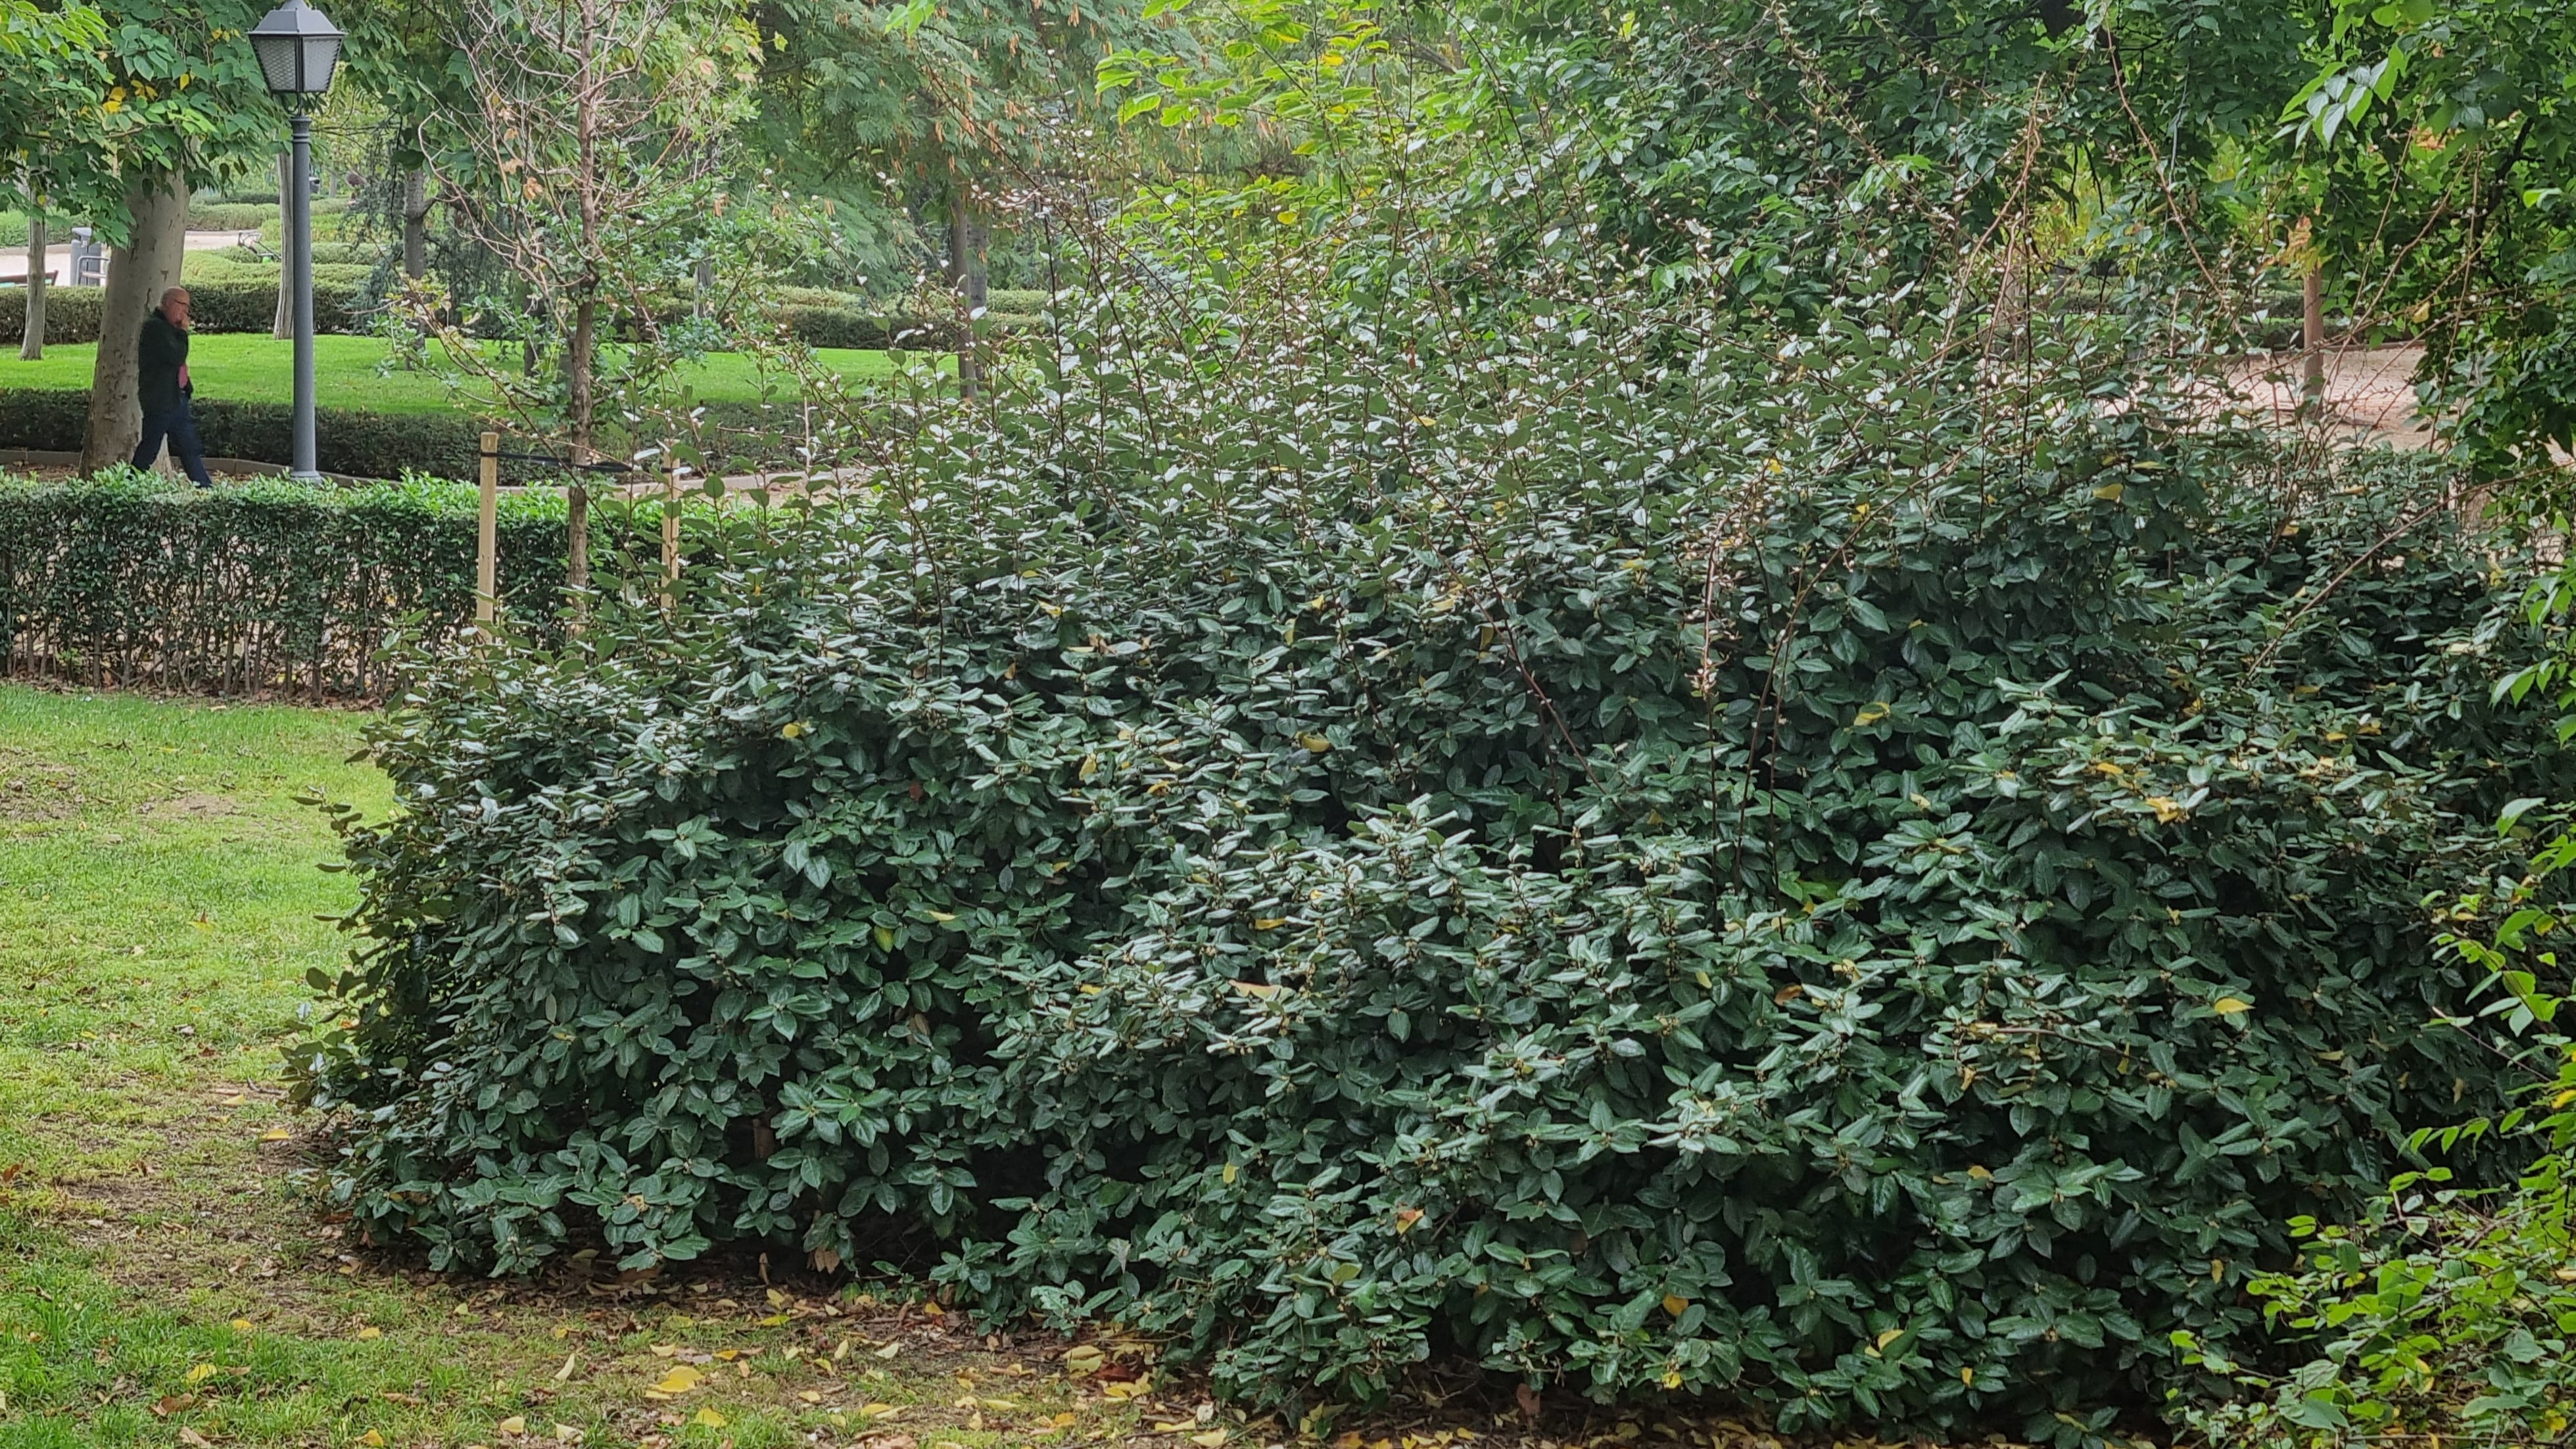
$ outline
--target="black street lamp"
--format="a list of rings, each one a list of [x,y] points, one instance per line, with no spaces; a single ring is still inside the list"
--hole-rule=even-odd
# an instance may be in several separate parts
[[[281,280],[293,288],[294,350],[293,478],[303,481],[321,481],[316,460],[313,296],[310,254],[310,116],[331,83],[345,34],[303,0],[289,0],[262,18],[248,34],[269,89],[289,110],[292,122],[292,181],[286,203],[289,210],[291,276]]]

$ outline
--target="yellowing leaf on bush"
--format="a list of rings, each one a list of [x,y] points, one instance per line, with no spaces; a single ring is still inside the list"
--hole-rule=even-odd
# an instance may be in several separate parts
[[[1865,705],[1856,714],[1853,721],[1854,727],[1864,727],[1886,719],[1892,712],[1892,706],[1888,702],[1879,701]]]
[[[1276,995],[1281,988],[1273,984],[1248,982],[1238,980],[1231,983],[1238,989],[1247,995],[1260,999],[1266,999]]]
[[[2214,1013],[2221,1016],[2230,1016],[2251,1010],[2250,1003],[2232,996],[2225,996],[2213,1002],[2211,1008]]]
[[[1973,1387],[1975,1374],[1974,1366],[1963,1366],[1959,1373],[1963,1384]]]
[[[1666,1294],[1661,1301],[1661,1305],[1668,1315],[1678,1318],[1690,1307],[1688,1300],[1676,1295]]]
[[[2187,817],[2188,811],[2172,798],[2163,796],[2149,796],[2145,802],[2152,810],[2160,823],[2169,823]]]
[[[1288,918],[1274,918],[1257,918],[1253,923],[1256,930],[1267,931],[1274,930],[1288,924]]]
[[[704,1376],[698,1369],[684,1365],[675,1367],[653,1386],[653,1390],[666,1394],[679,1394],[688,1392],[703,1384]]]
[[[711,1406],[702,1406],[691,1418],[690,1423],[711,1428],[724,1428],[729,1420]]]
[[[1321,734],[1306,731],[1297,736],[1297,742],[1311,752],[1320,754],[1329,751],[1332,747],[1331,741]]]

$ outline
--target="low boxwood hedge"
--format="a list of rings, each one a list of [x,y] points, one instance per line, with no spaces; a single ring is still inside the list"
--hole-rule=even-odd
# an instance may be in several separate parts
[[[412,473],[470,481],[479,474],[480,434],[491,425],[460,412],[398,413],[324,406],[316,414],[317,465],[325,472],[386,480]],[[795,458],[800,410],[788,404],[717,403],[697,407],[707,459],[720,469],[777,466]],[[198,398],[192,408],[206,455],[280,464],[292,462],[292,408],[289,404]],[[0,389],[0,447],[77,453],[84,445],[89,394],[86,389]],[[536,463],[510,459],[501,466],[504,481],[520,483],[555,479],[558,471]],[[610,427],[601,442],[613,455],[625,455],[641,445]],[[511,451],[544,451],[515,438],[505,445]]]
[[[277,287],[272,270],[271,278],[189,282],[196,330],[208,333],[266,333],[274,327]],[[97,342],[105,305],[103,287],[48,287],[46,295],[46,340],[49,345]],[[315,290],[315,326],[319,334],[365,333],[371,306],[357,283],[317,278]],[[21,288],[0,289],[0,338],[14,339],[24,334],[25,292]]]
[[[363,477],[398,478],[408,471],[464,480],[476,476],[482,423],[458,413],[390,413],[322,406],[315,417],[318,464],[324,471]],[[292,461],[292,409],[290,405],[200,398],[192,407],[206,455],[284,464]],[[84,445],[89,394],[86,389],[0,389],[0,447],[76,452]],[[528,476],[524,468],[512,467],[513,482]]]
[[[0,482],[0,657],[10,674],[193,691],[368,696],[383,682],[375,658],[398,627],[428,641],[453,637],[473,622],[475,580],[475,489],[416,479],[357,489],[316,488],[270,479],[204,493],[155,475],[118,470],[91,480],[41,485]],[[549,632],[564,559],[564,508],[557,494],[515,492],[505,497],[499,518],[502,596],[522,627]]]

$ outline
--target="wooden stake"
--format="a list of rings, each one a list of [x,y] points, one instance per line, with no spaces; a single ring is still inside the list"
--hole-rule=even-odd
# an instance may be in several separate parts
[[[667,608],[676,600],[676,583],[680,570],[679,535],[680,507],[680,476],[681,466],[674,443],[666,451],[669,465],[666,475],[666,493],[662,519],[662,555],[665,578],[665,602]]]
[[[480,438],[480,476],[477,543],[477,595],[476,614],[478,625],[489,635],[497,610],[497,502],[499,434],[485,431]]]
[[[2303,376],[2303,394],[2309,403],[2322,403],[2325,393],[2324,354],[2324,315],[2322,297],[2322,266],[2311,266],[2303,280],[2303,342],[2305,353]]]

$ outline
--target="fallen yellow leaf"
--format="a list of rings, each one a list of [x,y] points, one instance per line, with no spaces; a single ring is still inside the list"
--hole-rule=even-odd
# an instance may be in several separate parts
[[[216,1372],[214,1365],[201,1363],[191,1368],[185,1376],[186,1382],[192,1385],[202,1382]]]
[[[260,1140],[264,1142],[275,1142],[289,1140],[293,1134],[287,1129],[283,1128],[273,1128],[262,1134]]]
[[[512,1415],[501,1420],[496,1426],[499,1432],[512,1435],[525,1434],[527,1425],[524,1416]]]
[[[1229,1436],[1229,1431],[1223,1428],[1215,1428],[1202,1433],[1190,1435],[1190,1441],[1207,1449],[1215,1449],[1224,1444]]]
[[[725,1417],[710,1406],[703,1406],[692,1416],[691,1423],[712,1428],[724,1428],[728,1422]]]
[[[559,1382],[568,1380],[576,1369],[578,1362],[578,1353],[569,1354],[562,1366],[553,1374],[554,1379]]]
[[[1136,1398],[1148,1392],[1149,1385],[1142,1380],[1127,1380],[1107,1383],[1102,1388],[1103,1397],[1115,1400],[1122,1400]]]
[[[252,1321],[245,1318],[237,1318],[231,1321],[230,1326],[237,1331],[246,1332],[252,1332],[255,1326]]]
[[[353,1441],[357,1445],[366,1446],[366,1449],[382,1449],[388,1442],[380,1432],[371,1429]]]
[[[822,1395],[818,1392],[808,1390],[798,1392],[799,1399],[808,1404],[819,1404],[822,1400]]]
[[[364,1341],[380,1339],[382,1335],[382,1329],[372,1326],[366,1326],[358,1330],[355,1336],[358,1340]]]
[[[694,1367],[684,1365],[674,1367],[659,1381],[653,1385],[654,1390],[666,1394],[680,1394],[693,1390],[703,1382],[703,1374]]]
[[[890,1341],[882,1347],[873,1351],[874,1356],[884,1359],[890,1359],[898,1355],[901,1349],[901,1344],[900,1340]]]
[[[789,1315],[781,1313],[772,1315],[762,1318],[757,1321],[758,1326],[769,1327],[781,1326],[787,1324],[790,1320]]]

